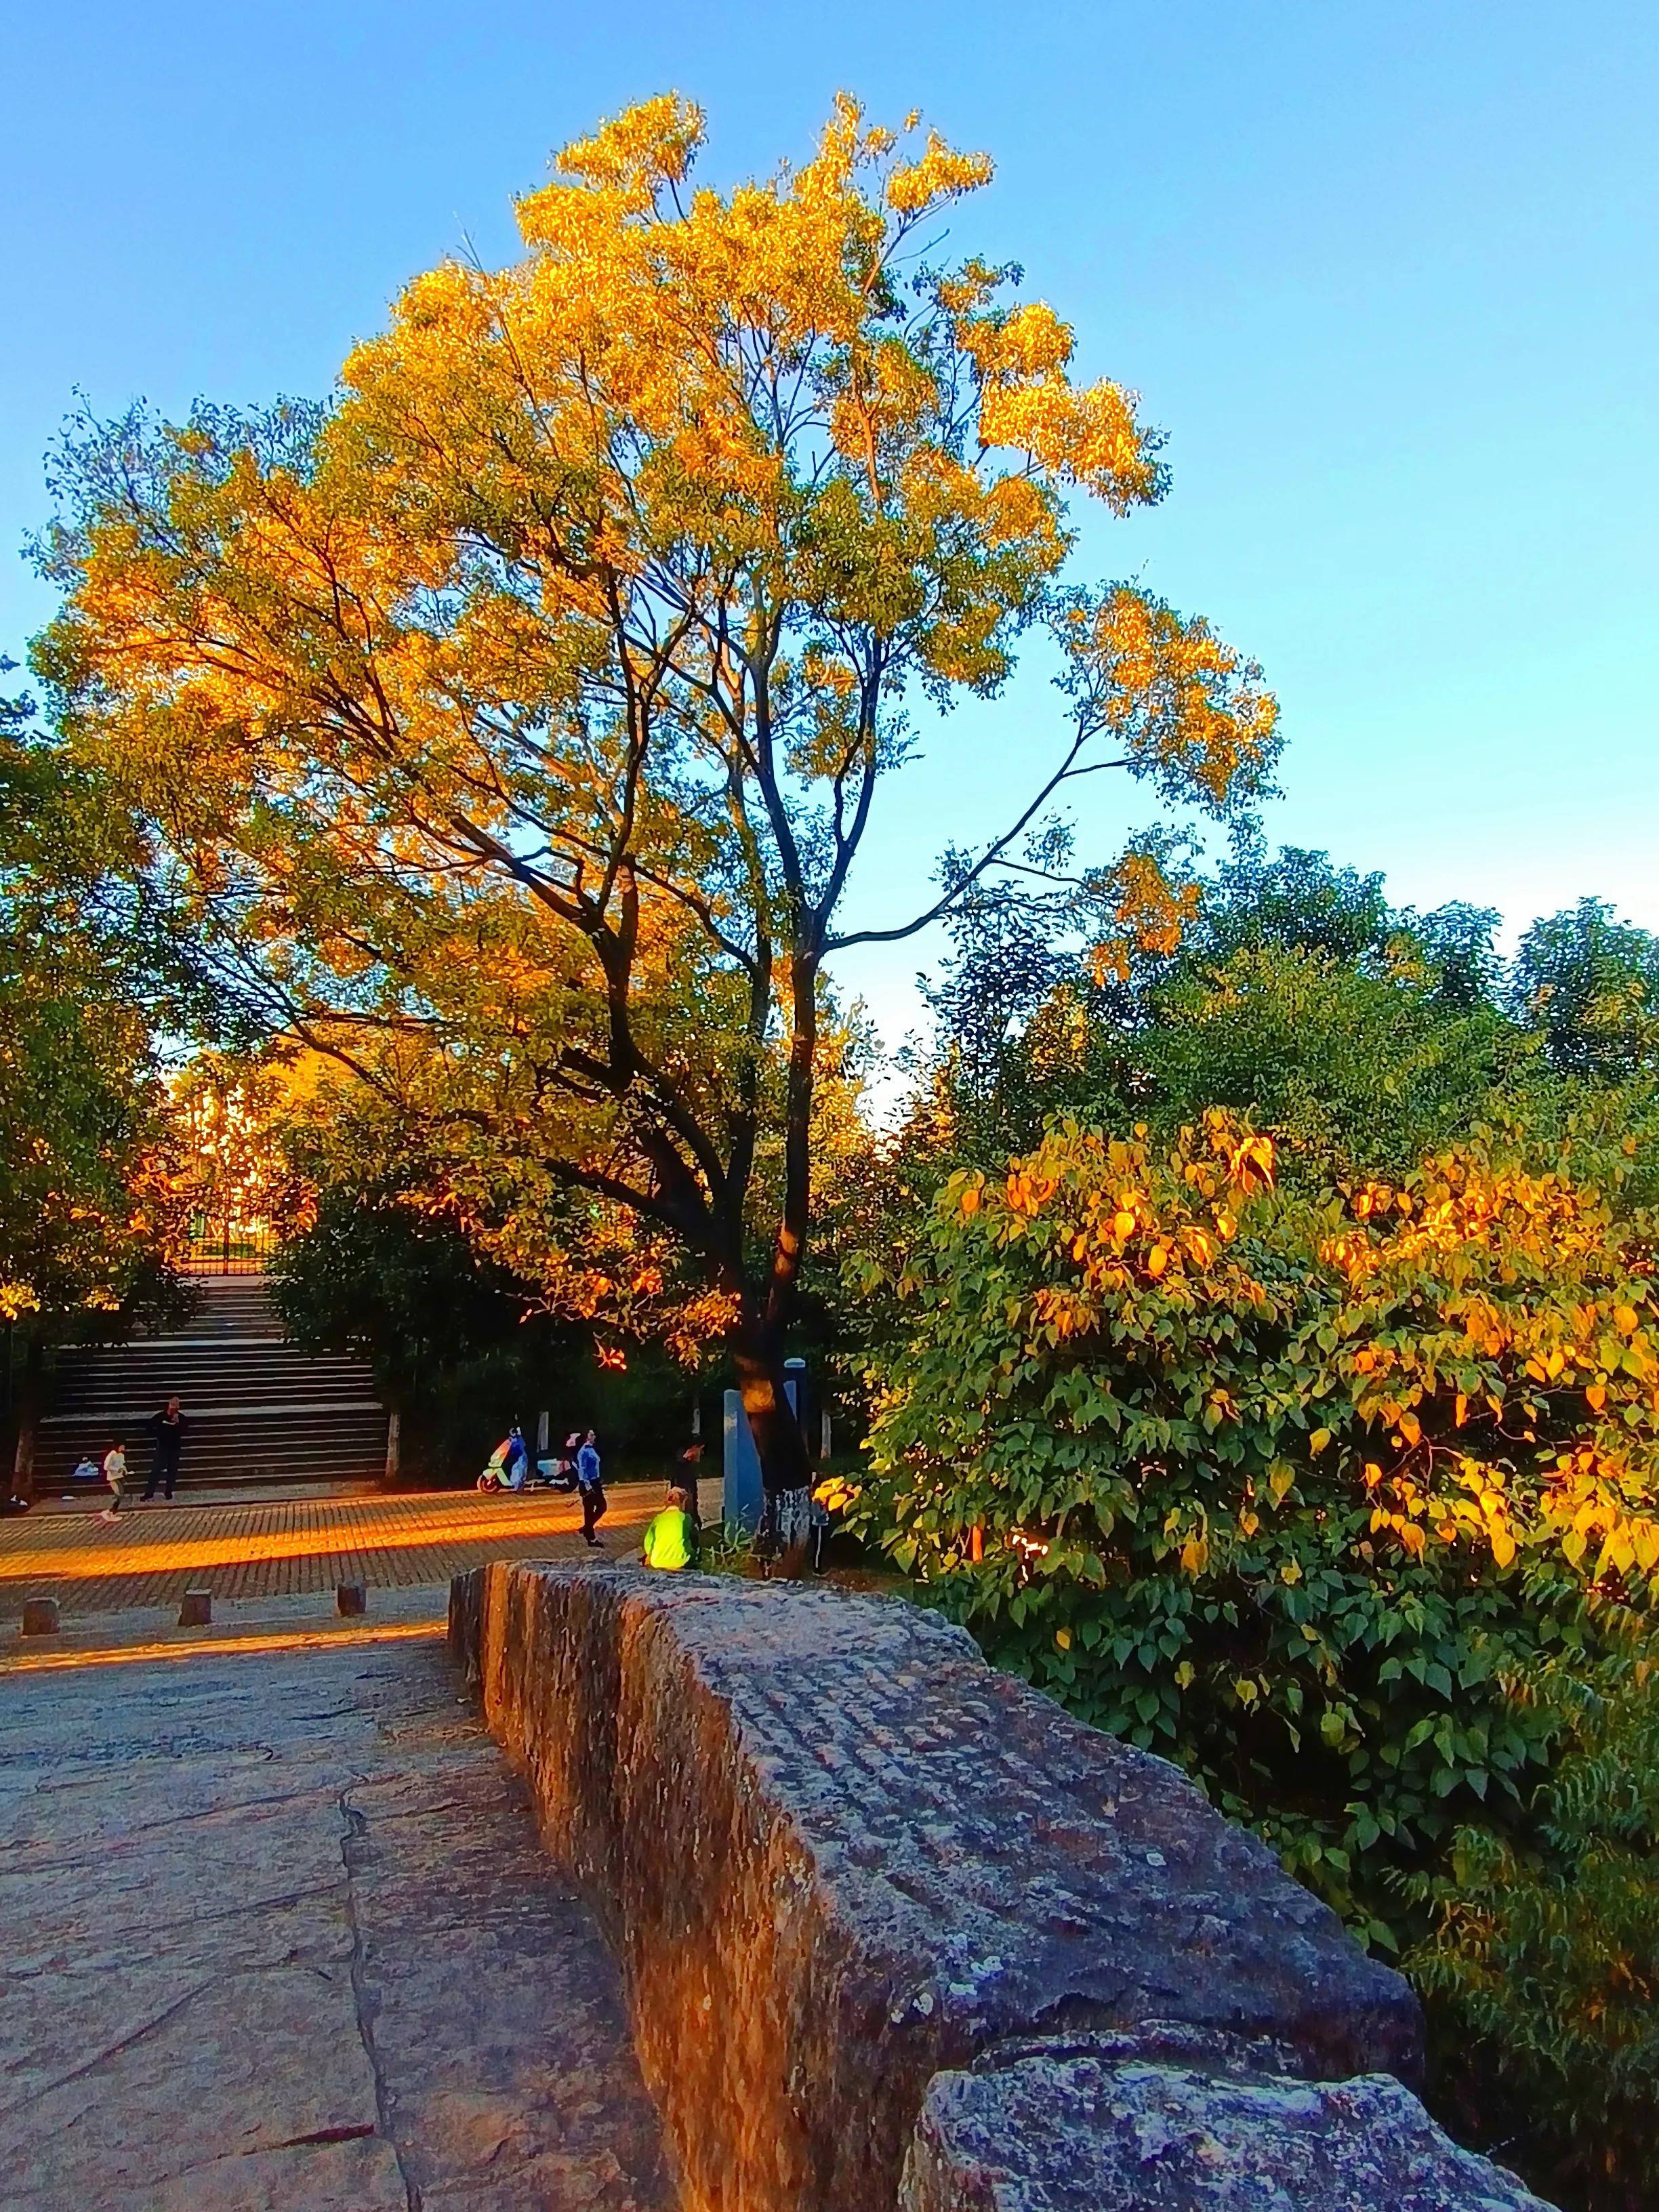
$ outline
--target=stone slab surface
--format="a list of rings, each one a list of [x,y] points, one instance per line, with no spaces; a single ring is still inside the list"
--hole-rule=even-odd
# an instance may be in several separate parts
[[[1178,2060],[1125,2050],[1035,2051],[973,2071],[941,2073],[930,2086],[905,2172],[901,2212],[1550,2212],[1503,2169],[1455,2147],[1399,2081],[1382,2075],[1331,2083],[1262,2075],[1244,2066]]]
[[[908,1605],[811,1589],[694,1577],[501,1565],[459,1580],[452,1598],[452,1641],[480,1673],[489,1723],[527,1776],[550,1844],[605,1913],[623,1962],[643,2072],[662,2109],[690,2206],[720,2212],[879,2212],[895,2203],[905,2150],[930,2078],[1012,2035],[1128,2027],[1152,2019],[1279,2039],[1312,2075],[1416,2070],[1421,2018],[1404,1981],[1358,1951],[1326,1907],[1290,1880],[1266,1847],[1221,1820],[1173,1766],[1079,1724],[1030,1688],[988,1668],[965,1634]]]
[[[672,2204],[655,2117],[630,2050],[617,1969],[591,1916],[542,1852],[520,1791],[465,1705],[435,1635],[426,1639],[153,1659],[132,1665],[19,1671],[0,1683],[0,2205],[16,2212],[665,2212]]]

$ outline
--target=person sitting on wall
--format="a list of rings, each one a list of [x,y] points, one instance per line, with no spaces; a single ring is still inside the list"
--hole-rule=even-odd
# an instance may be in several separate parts
[[[641,1555],[642,1563],[648,1569],[669,1571],[684,1571],[693,1562],[694,1533],[688,1510],[688,1494],[678,1483],[667,1488],[665,1507],[653,1518],[645,1529]]]

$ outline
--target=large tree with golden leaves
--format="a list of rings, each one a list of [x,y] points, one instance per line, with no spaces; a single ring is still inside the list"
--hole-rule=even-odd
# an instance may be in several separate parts
[[[75,738],[117,768],[155,829],[157,857],[239,988],[283,1028],[337,1059],[464,1174],[495,1164],[514,1188],[567,1193],[671,1243],[721,1315],[770,1490],[805,1480],[802,1446],[782,1400],[782,1346],[808,1241],[826,963],[840,948],[918,930],[1006,859],[1062,786],[1109,765],[1219,813],[1257,787],[1273,755],[1274,708],[1255,670],[1207,628],[1130,587],[1063,588],[1066,494],[1081,490],[1120,514],[1161,495],[1158,443],[1117,384],[1073,382],[1072,332],[1048,307],[1014,298],[1018,272],[929,258],[943,210],[989,179],[988,160],[868,126],[843,98],[810,163],[723,194],[689,185],[703,125],[692,106],[666,97],[636,107],[557,157],[558,180],[519,204],[526,258],[500,271],[448,263],[410,286],[386,333],[353,352],[331,403],[242,416],[202,406],[182,428],[82,425],[60,453],[61,519],[46,549],[67,604],[37,651]],[[1062,726],[1044,738],[1011,720],[1005,742],[1033,759],[1030,801],[988,848],[953,860],[926,909],[878,929],[838,928],[837,915],[882,787],[903,762],[915,713],[1001,686],[1023,632],[1048,623],[1065,656]]]

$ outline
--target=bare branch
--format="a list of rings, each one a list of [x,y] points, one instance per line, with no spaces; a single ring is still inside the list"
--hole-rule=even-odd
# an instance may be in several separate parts
[[[1047,781],[1010,828],[994,842],[979,860],[928,908],[905,924],[891,928],[858,931],[828,941],[823,949],[826,955],[862,944],[900,941],[919,933],[947,914],[967,890],[996,864],[1065,781],[1104,769],[1128,766],[1126,761],[1101,762],[1076,766],[1078,756],[1096,733],[1085,729],[1075,736],[1060,766]]]

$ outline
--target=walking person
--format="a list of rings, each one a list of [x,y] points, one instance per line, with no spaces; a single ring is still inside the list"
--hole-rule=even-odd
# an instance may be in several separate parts
[[[603,1548],[594,1531],[608,1508],[601,1478],[601,1466],[595,1431],[588,1430],[577,1454],[577,1479],[583,1507],[582,1539],[590,1548]]]
[[[99,1516],[105,1522],[112,1522],[116,1519],[125,1498],[124,1488],[129,1472],[124,1439],[116,1438],[105,1455],[101,1463],[100,1473],[112,1494],[111,1504]]]
[[[158,1481],[163,1483],[166,1500],[172,1502],[179,1474],[183,1440],[188,1425],[179,1396],[174,1394],[149,1424],[155,1445],[149,1473],[142,1497],[145,1502],[154,1496]]]

